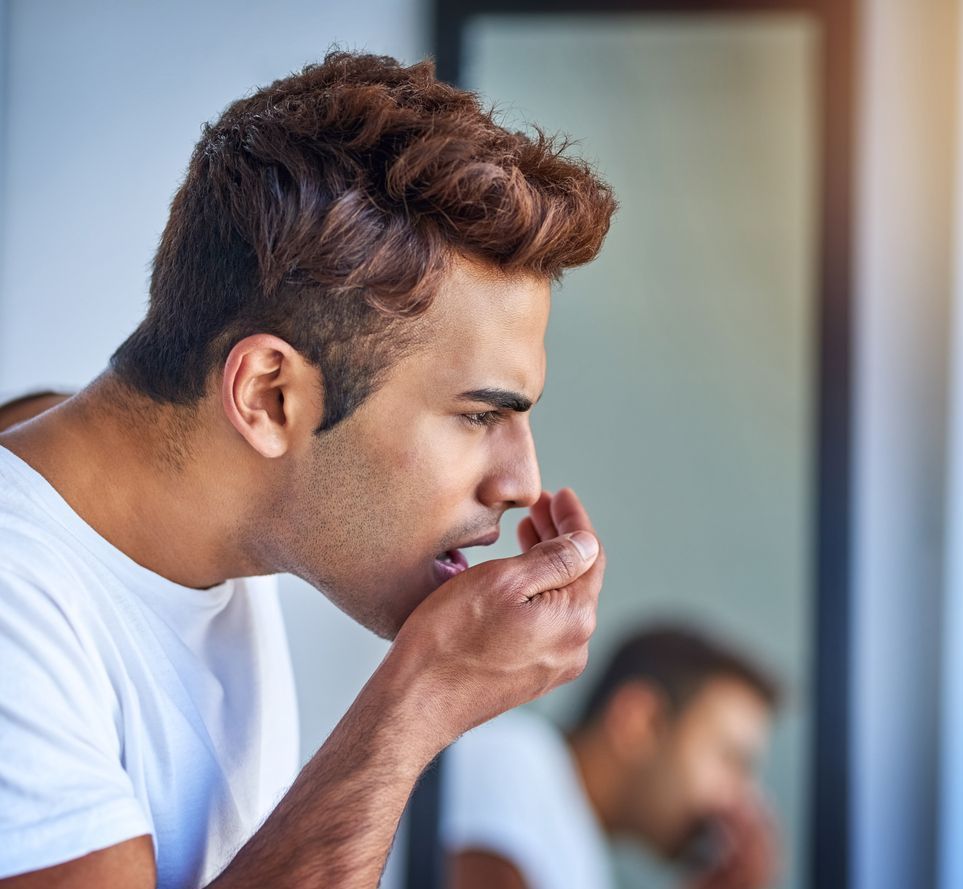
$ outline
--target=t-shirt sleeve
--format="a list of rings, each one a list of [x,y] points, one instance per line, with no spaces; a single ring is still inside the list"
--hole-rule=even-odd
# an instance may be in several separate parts
[[[113,698],[105,673],[84,646],[83,634],[59,602],[32,582],[0,569],[0,878],[58,864],[152,831],[122,764],[122,747],[113,713]]]
[[[552,884],[544,859],[544,850],[554,848],[558,838],[553,835],[552,807],[558,797],[558,769],[555,759],[558,743],[529,716],[509,713],[468,733],[447,750],[443,776],[443,814],[441,826],[442,843],[449,853],[470,849],[487,851],[509,860],[519,869],[530,889]]]

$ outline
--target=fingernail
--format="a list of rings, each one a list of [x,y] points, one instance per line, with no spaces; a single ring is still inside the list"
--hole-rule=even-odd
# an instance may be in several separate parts
[[[592,558],[598,553],[599,545],[597,540],[594,535],[584,531],[577,531],[564,535],[573,542],[584,560],[588,560]]]

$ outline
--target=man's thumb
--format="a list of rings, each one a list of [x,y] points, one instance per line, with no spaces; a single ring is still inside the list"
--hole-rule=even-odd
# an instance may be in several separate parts
[[[579,530],[539,543],[518,558],[519,567],[524,573],[524,587],[529,598],[548,590],[565,587],[582,575],[594,564],[599,552],[599,542],[591,532]]]
[[[563,536],[571,541],[579,551],[583,559],[590,565],[593,563],[599,552],[599,544],[597,538],[591,533],[587,531],[574,531]]]

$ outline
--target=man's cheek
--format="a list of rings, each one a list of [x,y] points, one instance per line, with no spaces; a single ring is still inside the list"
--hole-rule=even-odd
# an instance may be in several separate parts
[[[400,453],[394,465],[393,488],[402,499],[413,498],[425,503],[432,502],[437,504],[436,510],[448,502],[457,501],[471,491],[476,473],[472,454],[452,449],[435,448],[429,451],[409,447]],[[445,528],[445,517],[436,511],[433,517]]]

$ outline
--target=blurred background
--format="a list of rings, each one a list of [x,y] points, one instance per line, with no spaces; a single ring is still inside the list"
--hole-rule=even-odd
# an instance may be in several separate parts
[[[600,259],[569,276],[558,292],[549,333],[548,389],[533,418],[546,488],[572,485],[586,501],[610,554],[604,600],[587,676],[532,706],[562,725],[624,630],[648,619],[684,620],[736,645],[775,673],[787,688],[761,778],[780,822],[786,860],[782,889],[957,889],[963,885],[963,481],[963,330],[961,288],[960,4],[958,0],[534,3],[356,0],[352,4],[279,0],[269,3],[0,0],[0,389],[78,388],[95,375],[143,314],[151,256],[200,127],[237,96],[322,57],[331,44],[393,55],[408,63],[433,53],[443,76],[485,94],[510,123],[565,131],[613,184],[622,206]],[[300,580],[283,578],[282,592],[299,689],[303,759],[317,750],[386,650]],[[676,885],[652,860],[621,846],[612,851],[622,886]],[[403,838],[384,885],[402,886]],[[494,556],[513,552],[512,519]]]

